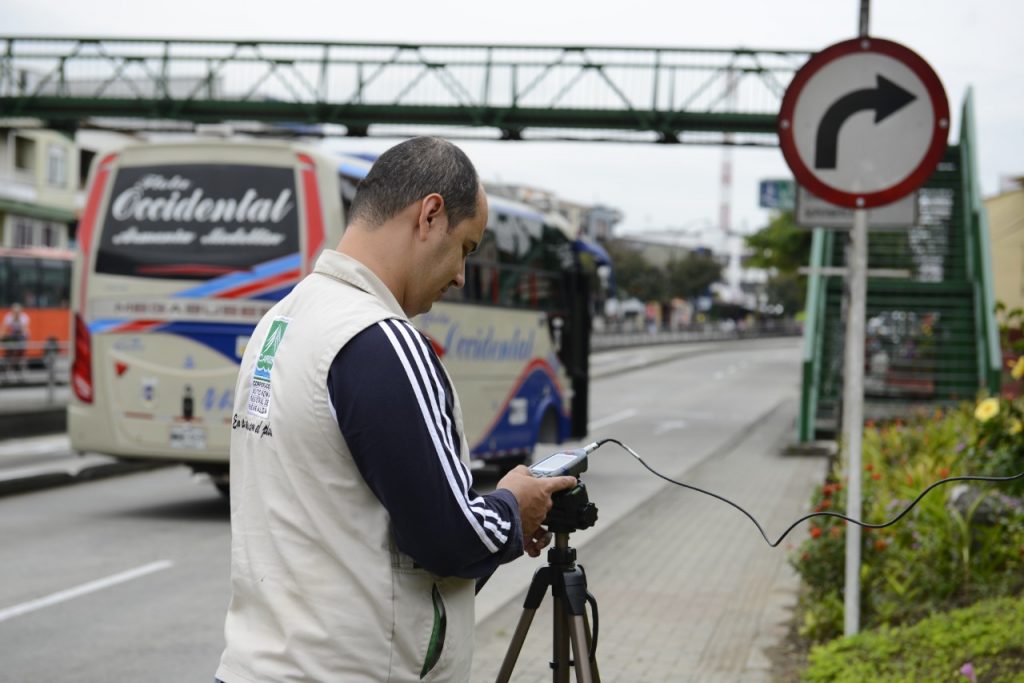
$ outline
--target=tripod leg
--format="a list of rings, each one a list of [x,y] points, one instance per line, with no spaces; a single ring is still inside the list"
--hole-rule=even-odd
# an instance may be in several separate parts
[[[523,612],[508,648],[500,670],[495,683],[508,683],[513,669],[523,646],[526,636],[537,609],[532,609],[524,608]]]
[[[592,669],[588,644],[589,637],[583,615],[573,615],[570,624],[573,654],[577,679],[578,683],[595,683]]]
[[[570,636],[567,624],[567,614],[563,598],[556,594],[553,598],[553,658],[551,665],[553,676],[553,683],[569,683],[570,665]]]
[[[551,584],[551,571],[549,567],[542,567],[535,572],[524,601],[523,611],[512,639],[510,643],[495,683],[508,683],[535,614],[544,596]]]

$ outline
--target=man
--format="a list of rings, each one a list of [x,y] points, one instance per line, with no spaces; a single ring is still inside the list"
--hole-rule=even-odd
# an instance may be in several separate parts
[[[481,241],[487,220],[487,200],[472,163],[458,147],[437,138],[415,138],[384,152],[359,187],[351,208],[347,229],[336,250],[323,252],[313,272],[267,314],[256,329],[242,361],[235,401],[231,448],[232,598],[225,624],[226,646],[216,678],[229,683],[264,681],[466,681],[470,672],[474,625],[474,581],[526,551],[536,557],[549,537],[540,527],[555,491],[575,485],[572,477],[536,479],[522,466],[504,476],[493,493],[482,497],[471,488],[460,405],[449,377],[426,339],[411,326],[409,318],[429,310],[449,287],[463,287],[465,260]]]
[[[14,303],[9,312],[5,314],[2,323],[2,339],[7,371],[11,373],[19,371],[23,372],[24,357],[26,344],[29,334],[30,317],[24,312],[20,303]]]

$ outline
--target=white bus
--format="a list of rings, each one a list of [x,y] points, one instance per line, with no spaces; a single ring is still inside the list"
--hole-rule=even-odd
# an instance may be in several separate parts
[[[342,232],[344,208],[371,162],[357,157],[335,157],[285,142],[206,140],[130,146],[95,163],[80,225],[72,295],[73,328],[72,397],[68,410],[68,429],[73,449],[110,454],[125,459],[153,459],[186,464],[209,474],[222,493],[227,491],[228,446],[237,366],[255,323],[312,268],[321,249],[335,247]],[[507,467],[528,459],[538,441],[555,443],[585,434],[589,344],[586,282],[569,239],[529,207],[492,197],[490,219],[483,243],[467,265],[466,285],[413,321],[431,340],[450,371],[461,398],[472,460]]]

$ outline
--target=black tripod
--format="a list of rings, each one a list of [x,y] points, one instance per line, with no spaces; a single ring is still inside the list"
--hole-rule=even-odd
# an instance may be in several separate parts
[[[569,683],[570,666],[575,668],[578,683],[600,683],[595,653],[598,633],[598,612],[596,598],[588,592],[584,569],[576,564],[576,552],[569,544],[569,532],[591,526],[597,521],[597,507],[588,501],[585,487],[580,482],[574,489],[554,497],[554,504],[545,521],[545,526],[555,534],[555,545],[547,553],[548,564],[535,572],[525,599],[522,614],[507,651],[497,678],[497,683],[508,683],[536,612],[547,590],[551,589],[553,600],[553,657],[551,664],[554,683]],[[591,605],[594,621],[594,629],[591,633],[585,610],[587,602]],[[570,660],[570,641],[574,658]]]

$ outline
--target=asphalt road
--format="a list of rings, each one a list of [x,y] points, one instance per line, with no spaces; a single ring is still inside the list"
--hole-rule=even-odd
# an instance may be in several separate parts
[[[229,542],[228,506],[207,481],[183,468],[172,468],[0,498],[0,681],[130,681],[211,681],[222,646],[222,622],[228,600]],[[671,360],[647,367],[594,380],[591,395],[591,438],[616,437],[637,450],[652,466],[669,476],[681,476],[694,465],[727,451],[745,431],[784,402],[798,400],[799,339],[776,339],[738,345],[707,346],[698,354]],[[594,454],[584,481],[600,511],[597,526],[573,535],[573,544],[585,557],[586,545],[664,485],[619,448],[608,444]],[[500,609],[527,584],[541,561],[524,558],[500,570],[478,598],[478,622]],[[595,356],[595,366],[620,367],[637,362],[636,352],[626,350]],[[480,472],[478,483],[483,491],[494,486],[495,476]]]

